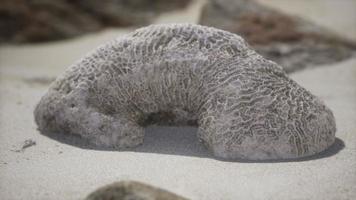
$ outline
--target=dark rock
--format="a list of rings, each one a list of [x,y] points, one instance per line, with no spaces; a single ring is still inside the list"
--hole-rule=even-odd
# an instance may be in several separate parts
[[[274,61],[283,66],[287,72],[291,72],[311,66],[328,64],[343,60],[351,57],[356,48],[355,42],[342,38],[327,30],[303,19],[285,14],[281,12],[259,4],[252,0],[210,0],[203,9],[200,21],[201,24],[215,27],[236,33],[245,38],[254,49],[265,57]]]
[[[130,200],[184,200],[188,200],[187,199],[174,194],[165,190],[152,186],[143,183],[132,181],[123,181],[111,184],[98,189],[89,195],[85,200]]]
[[[13,43],[36,42],[40,42],[56,40],[74,37],[86,33],[96,31],[109,26],[135,26],[147,24],[158,14],[176,9],[183,8],[188,4],[190,0],[173,0],[169,1],[161,0],[105,0],[101,1],[89,0],[2,0],[0,3],[0,43]]]
[[[88,32],[98,30],[101,26],[98,20],[89,14],[76,8],[71,4],[63,0],[52,1],[42,0],[31,1],[21,0],[5,0],[1,2],[0,11],[0,24],[2,24],[0,30],[0,42],[16,43],[27,42],[37,42],[55,40],[76,36]]]

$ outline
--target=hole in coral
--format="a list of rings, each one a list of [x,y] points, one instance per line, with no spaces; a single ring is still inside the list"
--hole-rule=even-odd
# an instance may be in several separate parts
[[[188,156],[207,157],[211,157],[211,154],[199,140],[197,136],[197,127],[183,126],[149,126],[145,128],[145,134],[144,143],[133,150],[137,152],[157,153],[161,154],[182,155]]]
[[[144,116],[140,119],[138,120],[138,124],[141,126],[146,127],[150,125],[173,126],[197,126],[197,120],[193,119],[185,119],[185,118],[181,116],[182,117],[177,116],[174,112],[170,111],[161,111],[159,112],[151,113],[151,114]]]

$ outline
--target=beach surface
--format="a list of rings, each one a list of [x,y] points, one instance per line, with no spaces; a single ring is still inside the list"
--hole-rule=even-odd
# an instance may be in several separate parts
[[[196,139],[196,128],[188,127],[150,127],[146,129],[145,141],[143,145],[130,151],[105,151],[89,149],[55,140],[39,134],[33,118],[34,107],[46,91],[50,83],[72,63],[100,44],[113,38],[132,31],[132,29],[109,29],[99,33],[91,34],[79,38],[43,44],[0,47],[0,198],[6,200],[38,200],[47,199],[60,200],[64,199],[71,200],[81,199],[97,188],[116,181],[125,180],[141,181],[162,188],[191,199],[213,200],[260,199],[335,199],[339,200],[356,199],[356,57],[336,64],[309,69],[291,74],[293,79],[319,97],[330,107],[335,116],[337,125],[336,142],[331,148],[319,155],[305,159],[286,162],[232,162],[217,160]],[[356,40],[356,2],[351,0],[332,1],[334,0],[295,1],[273,0],[267,1],[259,0],[266,4],[308,19],[333,30],[343,36]],[[182,22],[197,23],[199,18],[198,12],[204,1],[196,1],[186,10],[163,15],[157,19],[155,23]],[[24,146],[26,140],[31,142]]]

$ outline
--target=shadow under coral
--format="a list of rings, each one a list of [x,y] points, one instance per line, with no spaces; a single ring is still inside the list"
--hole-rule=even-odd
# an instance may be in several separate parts
[[[259,161],[238,159],[236,160],[224,160],[213,157],[212,153],[207,150],[204,145],[199,142],[196,135],[197,129],[196,127],[178,127],[156,126],[150,126],[145,129],[145,134],[144,143],[137,147],[125,150],[123,151],[150,153],[165,154],[189,156],[214,159],[229,162],[258,163],[294,162],[306,161],[324,158],[332,156],[340,152],[345,146],[344,142],[340,139],[336,138],[334,143],[327,149],[315,155],[301,158],[293,159],[267,160]],[[116,149],[110,148],[95,147],[78,136],[59,134],[44,135],[63,143],[85,149],[93,150],[112,151],[117,151]]]

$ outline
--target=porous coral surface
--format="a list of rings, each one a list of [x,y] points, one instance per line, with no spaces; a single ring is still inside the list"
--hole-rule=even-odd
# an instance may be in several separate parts
[[[243,159],[258,160],[302,157],[315,154],[327,148],[334,142],[336,127],[332,112],[316,97],[289,78],[281,67],[273,62],[265,59],[250,48],[241,37],[228,32],[203,26],[187,24],[172,24],[168,25],[154,25],[139,29],[123,37],[118,38],[98,48],[73,65],[53,83],[35,109],[35,118],[40,130],[43,134],[61,133],[80,136],[96,146],[109,147],[120,149],[137,146],[143,142],[145,125],[156,123],[166,123],[176,125],[199,125],[198,137],[213,153],[217,157],[227,159]]]

